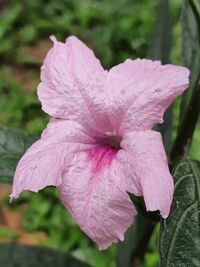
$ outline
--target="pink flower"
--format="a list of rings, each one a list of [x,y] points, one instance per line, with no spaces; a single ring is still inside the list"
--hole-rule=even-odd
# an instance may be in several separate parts
[[[85,233],[98,244],[100,249],[104,249],[119,239],[123,240],[126,229],[133,223],[136,210],[126,192],[132,193],[137,196],[144,196],[147,211],[159,210],[164,219],[169,215],[173,194],[173,180],[169,171],[160,133],[151,130],[155,123],[163,123],[163,113],[173,100],[187,88],[189,72],[187,68],[170,65],[163,65],[158,61],[153,61],[144,59],[128,60],[112,68],[108,71],[103,69],[99,61],[88,47],[75,37],[71,36],[63,43],[57,41],[54,37],[50,37],[54,44],[48,53],[41,70],[41,82],[38,88],[38,96],[42,104],[42,109],[52,117],[47,127],[43,132],[39,141],[35,142],[22,158],[18,164],[15,174],[11,198],[16,198],[24,190],[30,190],[36,192],[47,186],[53,185],[58,188],[62,202]]]

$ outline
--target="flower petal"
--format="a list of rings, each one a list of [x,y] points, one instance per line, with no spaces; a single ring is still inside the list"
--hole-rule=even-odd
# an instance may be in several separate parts
[[[43,188],[52,185],[57,186],[61,184],[63,172],[67,170],[73,156],[76,151],[81,151],[87,149],[95,143],[94,139],[87,135],[79,124],[72,121],[52,120],[42,134],[41,139],[35,142],[27,151],[21,159],[18,164],[15,172],[12,193],[10,198],[17,198],[23,190],[30,190],[34,192],[37,192]]]
[[[126,149],[120,149],[117,154],[116,157],[116,161],[119,163],[124,174],[124,179],[125,187],[126,191],[133,194],[137,196],[142,196],[142,187],[141,189],[140,179],[138,179],[137,174],[135,169],[135,165],[133,156],[130,152],[125,150]]]
[[[100,249],[106,249],[113,242],[117,242],[118,239],[123,240],[123,235],[125,231],[132,223],[136,211],[125,189],[123,180],[124,176],[122,172],[120,164],[115,159],[114,152],[105,147],[96,147],[95,149],[89,150],[86,154],[85,152],[79,153],[74,157],[69,170],[65,175],[62,184],[59,186],[59,190],[62,202],[72,215],[81,228],[91,239],[97,243]]]
[[[174,188],[173,179],[170,174],[165,153],[162,142],[162,139],[160,133],[150,130],[140,132],[134,132],[126,134],[123,139],[121,143],[121,147],[126,151],[132,155],[132,163],[135,170],[134,174],[140,182],[146,206],[147,210],[150,211],[160,210],[160,212],[163,218],[166,218],[169,214],[172,201]]]
[[[112,114],[112,122],[118,130],[120,135],[124,133],[124,132],[146,130],[150,129],[157,123],[163,122],[163,115],[166,109],[176,97],[182,93],[188,86],[189,80],[188,82],[189,71],[187,68],[171,65],[161,65],[160,61],[156,61],[141,59],[135,60],[126,60],[125,62],[114,67],[109,71],[107,79],[107,89],[110,93],[110,98],[113,99]]]
[[[77,121],[86,126],[101,132],[103,128],[110,130],[110,123],[105,114],[105,108],[107,99],[104,86],[105,80],[107,73],[102,67],[99,61],[91,50],[77,38],[73,36],[66,39],[66,43],[56,41],[55,37],[51,37],[55,45],[50,50],[45,58],[44,63],[41,69],[41,82],[38,88],[38,96],[42,104],[42,109],[54,118],[68,119]]]

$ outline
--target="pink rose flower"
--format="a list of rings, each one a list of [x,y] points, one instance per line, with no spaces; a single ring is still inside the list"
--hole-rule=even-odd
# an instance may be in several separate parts
[[[145,204],[148,211],[154,211],[159,210],[163,219],[169,215],[174,189],[173,180],[170,174],[161,136],[158,132],[151,130],[154,125],[163,122],[163,114],[172,101],[188,87],[188,80],[189,72],[187,68],[170,65],[163,65],[159,62],[145,59],[128,60],[108,70],[104,70],[99,61],[88,47],[75,37],[68,37],[65,43],[59,42],[54,37],[50,37],[54,44],[48,53],[41,69],[41,82],[38,87],[38,96],[42,104],[42,109],[52,117],[40,139],[31,146],[19,162],[15,174],[11,198],[17,198],[22,190],[30,190],[36,192],[47,186],[57,186],[63,204],[71,214],[80,227],[91,239],[97,243],[100,249],[105,249],[113,242],[124,239],[124,232],[133,223],[136,210],[129,197],[127,192],[144,197]]]

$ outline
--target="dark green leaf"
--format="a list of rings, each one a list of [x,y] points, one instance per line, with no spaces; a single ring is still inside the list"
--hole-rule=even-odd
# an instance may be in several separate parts
[[[30,146],[32,143],[38,139],[38,135],[28,133],[23,131],[5,127],[1,127],[0,130],[0,182],[8,183],[12,183],[13,175],[17,164],[19,160],[24,153]]]
[[[169,62],[170,51],[171,47],[171,27],[170,18],[169,1],[167,0],[161,0],[157,7],[156,14],[156,18],[154,27],[151,40],[150,41],[149,49],[147,57],[154,60],[161,60],[162,63],[165,64]],[[171,145],[172,135],[171,137],[172,129],[172,109],[170,108],[165,112],[164,119],[164,123],[161,125],[156,126],[156,130],[160,131],[163,137],[163,140],[166,151],[168,153]]]
[[[173,174],[175,183],[175,192],[171,212],[169,217],[161,222],[160,239],[160,267],[181,267],[185,266],[192,267],[199,267],[200,265],[200,191],[200,162],[188,161],[180,161],[173,170]]]
[[[5,267],[61,267],[88,267],[90,266],[78,260],[71,257],[64,253],[50,249],[42,247],[29,246],[25,246],[14,244],[1,244],[0,247],[0,266]]]

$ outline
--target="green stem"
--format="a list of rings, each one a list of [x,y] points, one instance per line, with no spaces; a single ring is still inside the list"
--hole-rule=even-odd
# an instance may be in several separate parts
[[[155,211],[156,212],[147,212],[145,207],[144,200],[131,194],[129,194],[130,197],[132,201],[136,207],[142,218],[144,227],[140,227],[140,237],[136,247],[135,247],[130,256],[130,260],[129,267],[139,267],[143,265],[144,257],[148,247],[150,239],[157,223],[160,222],[160,217],[159,212]]]
[[[189,0],[190,5],[193,11],[193,13],[195,17],[197,24],[198,25],[200,24],[200,4],[199,0]],[[198,26],[199,29],[200,31],[200,29]],[[199,36],[200,38],[200,35]]]
[[[187,107],[186,111],[184,115],[178,131],[177,136],[172,147],[170,155],[170,162],[173,166],[173,164],[178,158],[181,158],[187,155],[191,142],[194,131],[199,117],[200,111],[200,82],[199,84],[200,78],[200,68],[199,64],[200,60],[200,29],[199,25],[200,21],[200,12],[197,8],[197,2],[194,0],[189,0],[192,9],[197,23],[199,39],[199,46],[197,49],[197,53],[195,61],[193,65],[191,77],[190,82],[190,86],[189,90],[191,90],[192,94]],[[198,7],[200,10],[200,6],[198,3]]]
[[[156,225],[150,222],[148,222],[148,223],[144,229],[143,233],[139,243],[135,250],[132,252],[130,262],[130,267],[138,267],[142,265],[143,265],[144,257],[145,253],[146,253],[149,242]]]
[[[198,48],[198,49],[195,61],[193,65],[191,77],[190,82],[190,86],[189,91],[190,89],[192,93],[190,98],[189,103],[185,112],[183,115],[183,120],[181,121],[177,136],[173,144],[170,155],[170,164],[172,167],[174,163],[177,159],[181,158],[186,157],[189,149],[194,131],[199,117],[200,111],[200,68],[199,64],[200,60],[200,48]]]
[[[200,111],[200,85],[198,84],[197,84],[194,90],[189,104],[184,117],[178,131],[178,133],[171,150],[170,156],[170,160],[172,163],[178,159],[179,158],[184,157],[187,155],[189,147],[191,143],[192,137],[199,117]]]

